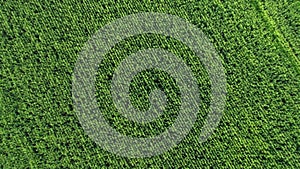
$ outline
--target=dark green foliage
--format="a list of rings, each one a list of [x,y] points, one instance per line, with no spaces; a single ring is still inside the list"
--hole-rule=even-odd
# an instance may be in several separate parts
[[[300,110],[299,17],[299,1],[251,1],[233,0],[223,1],[219,0],[189,1],[172,0],[168,1],[130,1],[124,2],[104,1],[77,1],[73,0],[59,1],[33,1],[0,1],[0,28],[1,32],[0,49],[0,168],[84,168],[93,167],[132,168],[160,168],[170,166],[190,168],[208,167],[227,168],[231,167],[256,168],[300,168]],[[122,59],[140,49],[152,47],[163,48],[184,59],[188,66],[190,66],[198,80],[202,104],[196,124],[187,137],[175,148],[159,156],[142,159],[131,159],[120,157],[105,151],[86,135],[81,126],[73,109],[71,92],[72,82],[72,74],[78,54],[87,40],[101,27],[117,18],[142,11],[162,12],[176,15],[194,24],[204,32],[214,45],[223,61],[227,77],[227,108],[216,131],[208,141],[200,145],[197,140],[209,105],[209,84],[205,69],[192,51],[178,41],[163,36],[151,35],[143,35],[127,39],[116,46],[106,57],[100,66],[97,78],[97,94],[99,106],[103,111],[104,115],[114,128],[125,134],[140,137],[145,137],[158,134],[169,126],[175,118],[180,101],[176,98],[180,95],[173,79],[168,75],[157,70],[150,70],[142,72],[134,79],[131,88],[133,104],[138,108],[144,110],[150,105],[146,98],[151,90],[158,87],[164,90],[171,100],[168,110],[161,118],[150,124],[138,125],[127,120],[117,112],[110,99],[109,86],[112,73]]]

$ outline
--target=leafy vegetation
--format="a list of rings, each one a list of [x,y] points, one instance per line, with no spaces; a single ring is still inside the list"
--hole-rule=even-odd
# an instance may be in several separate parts
[[[239,0],[208,0],[198,1],[194,0],[184,1],[179,0],[159,1],[126,1],[118,2],[107,0],[103,2],[82,0],[76,0],[21,1],[1,1],[0,26],[1,33],[0,48],[0,139],[0,168],[86,168],[91,167],[132,168],[154,168],[171,166],[189,168],[210,167],[227,168],[232,167],[299,168],[300,154],[300,104],[299,21],[299,2],[293,1],[253,0],[249,1]],[[130,38],[121,42],[107,54],[99,69],[96,83],[99,107],[111,125],[123,134],[140,137],[146,137],[158,134],[169,126],[176,117],[176,111],[180,103],[177,98],[179,93],[174,81],[169,75],[157,70],[142,71],[133,81],[130,88],[133,104],[143,111],[150,103],[145,99],[151,90],[157,87],[163,89],[171,100],[164,115],[152,123],[145,125],[137,125],[121,116],[113,106],[109,93],[109,85],[113,71],[123,58],[142,48],[161,47],[184,59],[197,77],[203,103],[196,124],[187,137],[175,148],[159,156],[141,159],[131,159],[117,156],[105,151],[86,135],[81,126],[73,109],[71,92],[72,82],[72,74],[78,54],[87,40],[101,27],[117,18],[142,11],[147,12],[158,12],[176,15],[199,27],[213,43],[223,61],[227,77],[227,108],[216,131],[206,143],[199,144],[197,140],[209,105],[209,85],[205,69],[189,48],[178,41],[167,37],[155,35],[142,35]]]

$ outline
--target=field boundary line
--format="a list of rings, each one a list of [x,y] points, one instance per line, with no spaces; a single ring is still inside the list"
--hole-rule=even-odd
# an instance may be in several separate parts
[[[277,38],[281,43],[281,45],[285,48],[288,53],[288,55],[291,55],[290,59],[291,59],[293,65],[296,66],[296,70],[300,73],[300,62],[293,51],[292,47],[291,47],[290,43],[278,27],[278,25],[271,16],[270,17],[267,11],[266,11],[264,7],[264,3],[259,0],[256,0],[258,7],[261,11],[263,16],[268,22],[273,29],[274,27],[274,33],[272,34],[278,35]],[[293,63],[294,62],[296,63]]]

